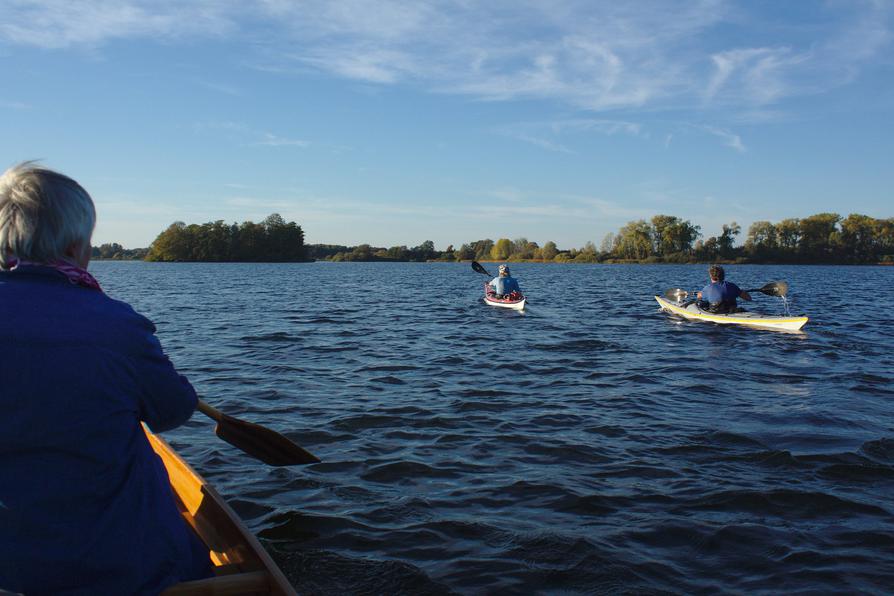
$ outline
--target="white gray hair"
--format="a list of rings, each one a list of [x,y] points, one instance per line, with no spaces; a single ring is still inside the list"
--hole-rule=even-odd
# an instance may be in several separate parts
[[[89,194],[74,180],[60,173],[39,166],[34,162],[23,162],[7,170],[0,178],[0,268],[10,260],[19,259],[43,263],[64,258],[66,250],[73,244],[79,243],[87,250],[95,227],[96,215],[94,204]]]

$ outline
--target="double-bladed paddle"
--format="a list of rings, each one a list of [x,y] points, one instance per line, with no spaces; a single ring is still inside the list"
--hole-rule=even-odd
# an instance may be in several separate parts
[[[676,302],[681,302],[688,296],[688,292],[682,289],[678,288],[673,288],[665,291],[664,296],[669,300]]]
[[[217,422],[215,433],[219,438],[261,461],[269,465],[278,466],[319,463],[319,459],[311,453],[294,443],[283,435],[263,426],[238,419],[221,412],[200,399],[198,402],[197,409]]]
[[[473,270],[481,274],[486,275],[491,278],[491,274],[481,265],[476,261],[472,261],[471,265]]]
[[[759,292],[769,296],[783,297],[787,294],[788,288],[787,282],[783,281],[775,281],[767,284],[760,288],[744,290],[749,293],[754,292]],[[669,300],[676,302],[682,302],[690,293],[680,288],[673,288],[665,291],[664,295]]]
[[[746,290],[746,292],[759,292],[770,296],[783,297],[787,294],[788,288],[787,282],[783,281],[775,281],[767,284],[760,288]]]

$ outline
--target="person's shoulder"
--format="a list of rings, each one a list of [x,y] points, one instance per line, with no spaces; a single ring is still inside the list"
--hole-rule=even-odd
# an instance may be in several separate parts
[[[128,303],[97,292],[95,296],[91,296],[90,301],[92,303],[93,325],[100,328],[95,332],[117,350],[121,350],[127,353],[142,352],[152,340],[150,338],[156,333],[156,327],[148,318],[140,314]]]
[[[109,314],[113,316],[119,323],[128,327],[136,328],[149,333],[155,333],[156,329],[155,325],[145,316],[137,312],[129,303],[105,295],[105,308]]]

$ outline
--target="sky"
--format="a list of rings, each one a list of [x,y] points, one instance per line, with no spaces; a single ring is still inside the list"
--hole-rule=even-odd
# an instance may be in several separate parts
[[[829,212],[894,217],[894,1],[688,1],[362,0],[1,0],[0,5],[0,167],[35,159],[78,180],[93,195],[99,216],[93,243],[117,242],[129,248],[145,247],[172,222],[259,221],[274,211],[302,226],[308,243],[413,247],[430,238],[439,249],[483,238],[525,238],[569,248],[600,240],[632,220],[674,214],[700,226],[704,238],[719,234],[723,223],[737,221],[745,233],[750,223]]]

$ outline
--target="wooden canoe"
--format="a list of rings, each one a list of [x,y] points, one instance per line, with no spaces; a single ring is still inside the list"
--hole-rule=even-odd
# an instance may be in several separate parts
[[[171,446],[159,437],[146,430],[146,434],[155,452],[164,462],[177,503],[183,517],[209,549],[216,577],[182,583],[172,586],[162,593],[166,596],[235,595],[296,595],[295,591],[276,564],[254,536],[218,493],[175,452]]]

